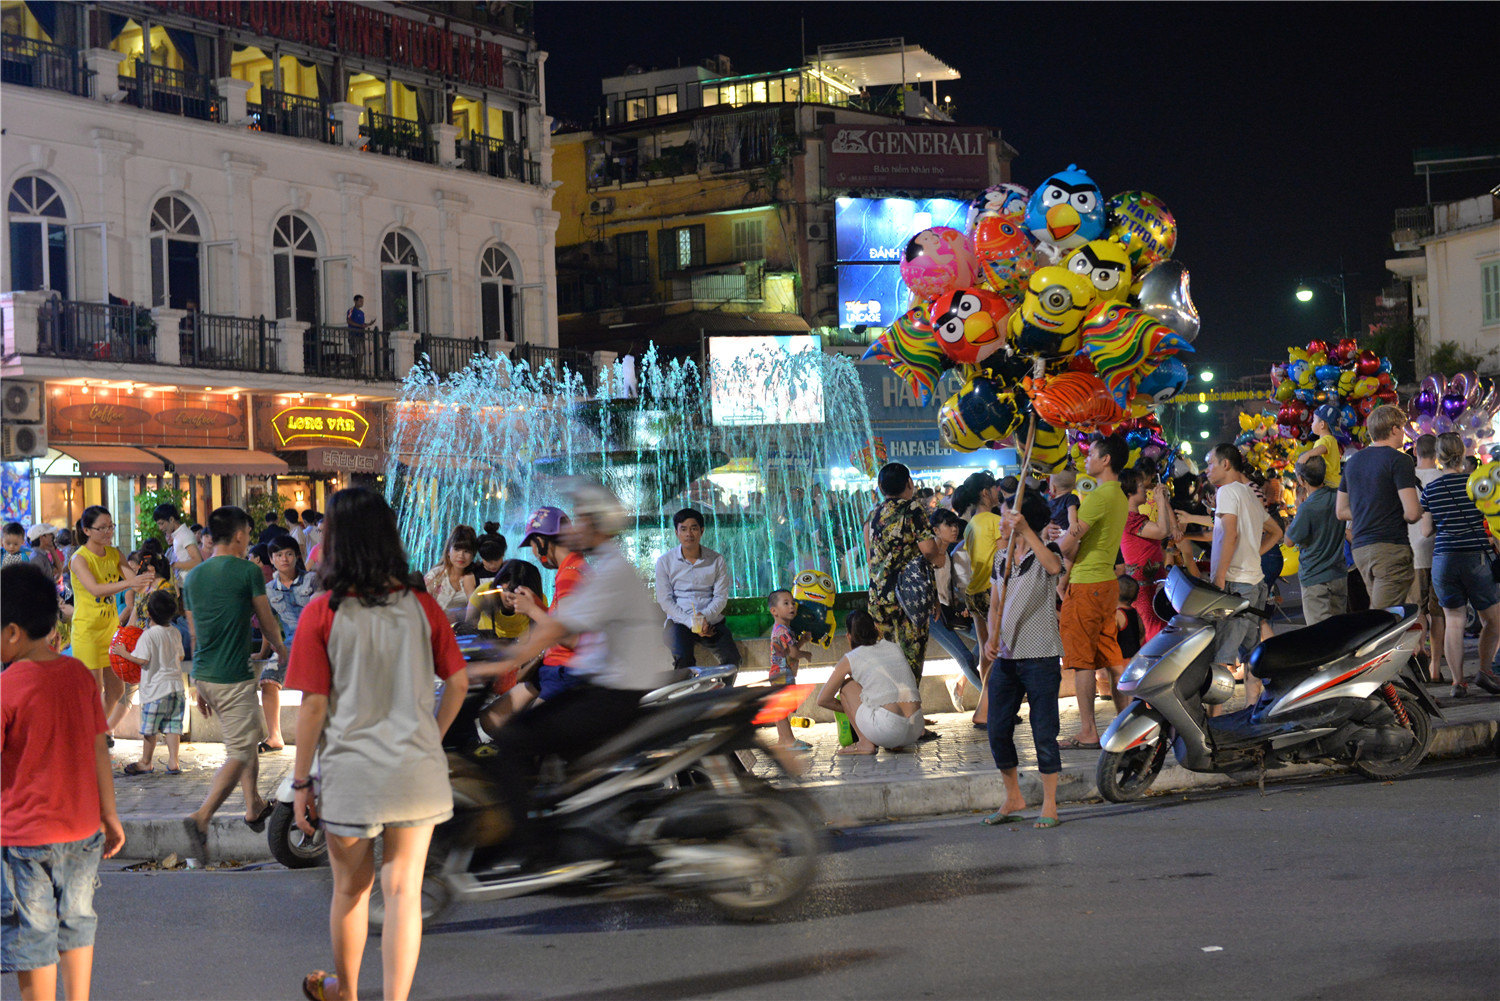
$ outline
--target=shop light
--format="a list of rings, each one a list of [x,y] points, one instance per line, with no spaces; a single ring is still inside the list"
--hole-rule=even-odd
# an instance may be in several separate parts
[[[63,390],[59,387],[60,388],[54,388],[53,394],[55,398],[63,395]]]

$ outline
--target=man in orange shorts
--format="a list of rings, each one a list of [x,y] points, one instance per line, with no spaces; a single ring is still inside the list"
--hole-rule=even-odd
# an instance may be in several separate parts
[[[1059,742],[1063,748],[1098,748],[1099,736],[1094,713],[1095,671],[1108,671],[1117,711],[1122,708],[1125,700],[1115,685],[1124,663],[1117,641],[1115,613],[1119,588],[1114,568],[1128,513],[1128,502],[1117,480],[1129,454],[1123,439],[1113,436],[1094,441],[1085,459],[1085,470],[1098,484],[1081,502],[1074,527],[1057,536],[1061,552],[1072,564],[1060,615],[1064,671],[1071,671],[1082,724],[1078,736]]]

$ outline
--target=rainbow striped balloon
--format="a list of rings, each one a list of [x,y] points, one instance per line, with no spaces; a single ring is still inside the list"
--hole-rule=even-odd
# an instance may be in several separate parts
[[[1117,302],[1101,301],[1093,306],[1080,325],[1081,351],[1090,357],[1096,370],[1122,408],[1128,406],[1136,382],[1152,372],[1164,358],[1184,351],[1193,352],[1192,346],[1173,330],[1142,311]]]
[[[932,398],[941,370],[943,354],[938,344],[924,306],[918,305],[909,310],[872,343],[863,356],[863,360],[877,359],[883,361],[900,377],[905,380],[920,406],[926,406]]]

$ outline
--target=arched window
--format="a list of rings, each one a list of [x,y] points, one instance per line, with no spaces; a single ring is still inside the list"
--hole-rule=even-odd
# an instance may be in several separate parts
[[[17,180],[9,193],[7,208],[9,228],[10,289],[17,291],[56,290],[64,299],[69,296],[68,268],[67,213],[60,195],[51,183],[39,177],[25,176]]]
[[[158,200],[151,214],[150,227],[150,256],[153,305],[183,310],[198,309],[202,303],[201,258],[201,236],[199,224],[190,206],[180,197],[169,195]]]
[[[419,331],[424,329],[422,310],[422,263],[415,243],[405,231],[393,230],[383,238],[380,255],[381,277],[381,315],[377,322],[380,327],[389,330]]]
[[[272,236],[275,316],[279,319],[289,318],[313,324],[320,321],[319,280],[319,249],[316,235],[307,221],[293,213],[286,213],[277,220]]]
[[[519,285],[520,273],[509,253],[500,246],[492,245],[483,252],[480,270],[482,336],[487,340],[499,340],[522,341]]]

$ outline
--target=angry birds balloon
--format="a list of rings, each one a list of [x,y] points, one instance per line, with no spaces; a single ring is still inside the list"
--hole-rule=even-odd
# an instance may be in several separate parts
[[[940,437],[945,447],[962,452],[976,451],[990,442],[1002,440],[1013,433],[1022,420],[1023,408],[1013,393],[1002,393],[998,383],[984,376],[974,376],[967,380],[959,392],[945,402],[939,413]]]
[[[837,593],[833,578],[824,571],[813,568],[800,570],[793,581],[792,594],[798,606],[798,613],[792,626],[794,634],[809,633],[819,645],[827,649],[831,644],[835,628],[834,601]]]
[[[932,326],[938,345],[947,356],[957,362],[971,364],[981,362],[1004,345],[1004,323],[1010,312],[1009,305],[999,296],[986,290],[965,288],[938,298],[932,306]]]
[[[1064,261],[1063,266],[1073,273],[1087,277],[1096,289],[1096,301],[1126,301],[1131,287],[1132,271],[1128,255],[1123,247],[1118,244],[1102,240],[1094,240],[1075,250]]]
[[[1107,219],[1102,192],[1094,181],[1073,163],[1068,168],[1047,178],[1031,195],[1024,220],[1027,229],[1036,240],[1065,250],[1078,247],[1105,234]]]
[[[913,294],[922,299],[933,299],[959,288],[973,286],[979,273],[979,263],[968,237],[952,227],[933,227],[917,233],[907,244],[900,263],[901,277]]]
[[[1134,271],[1139,274],[1171,257],[1177,238],[1177,229],[1174,216],[1159,198],[1145,191],[1127,191],[1112,197],[1107,204],[1108,224],[1108,239],[1121,244],[1129,253]]]
[[[1072,354],[1078,347],[1077,328],[1094,299],[1095,290],[1091,280],[1059,266],[1049,266],[1032,273],[1021,308],[1009,316],[1008,331],[1010,340],[1019,354],[1057,357]]]

